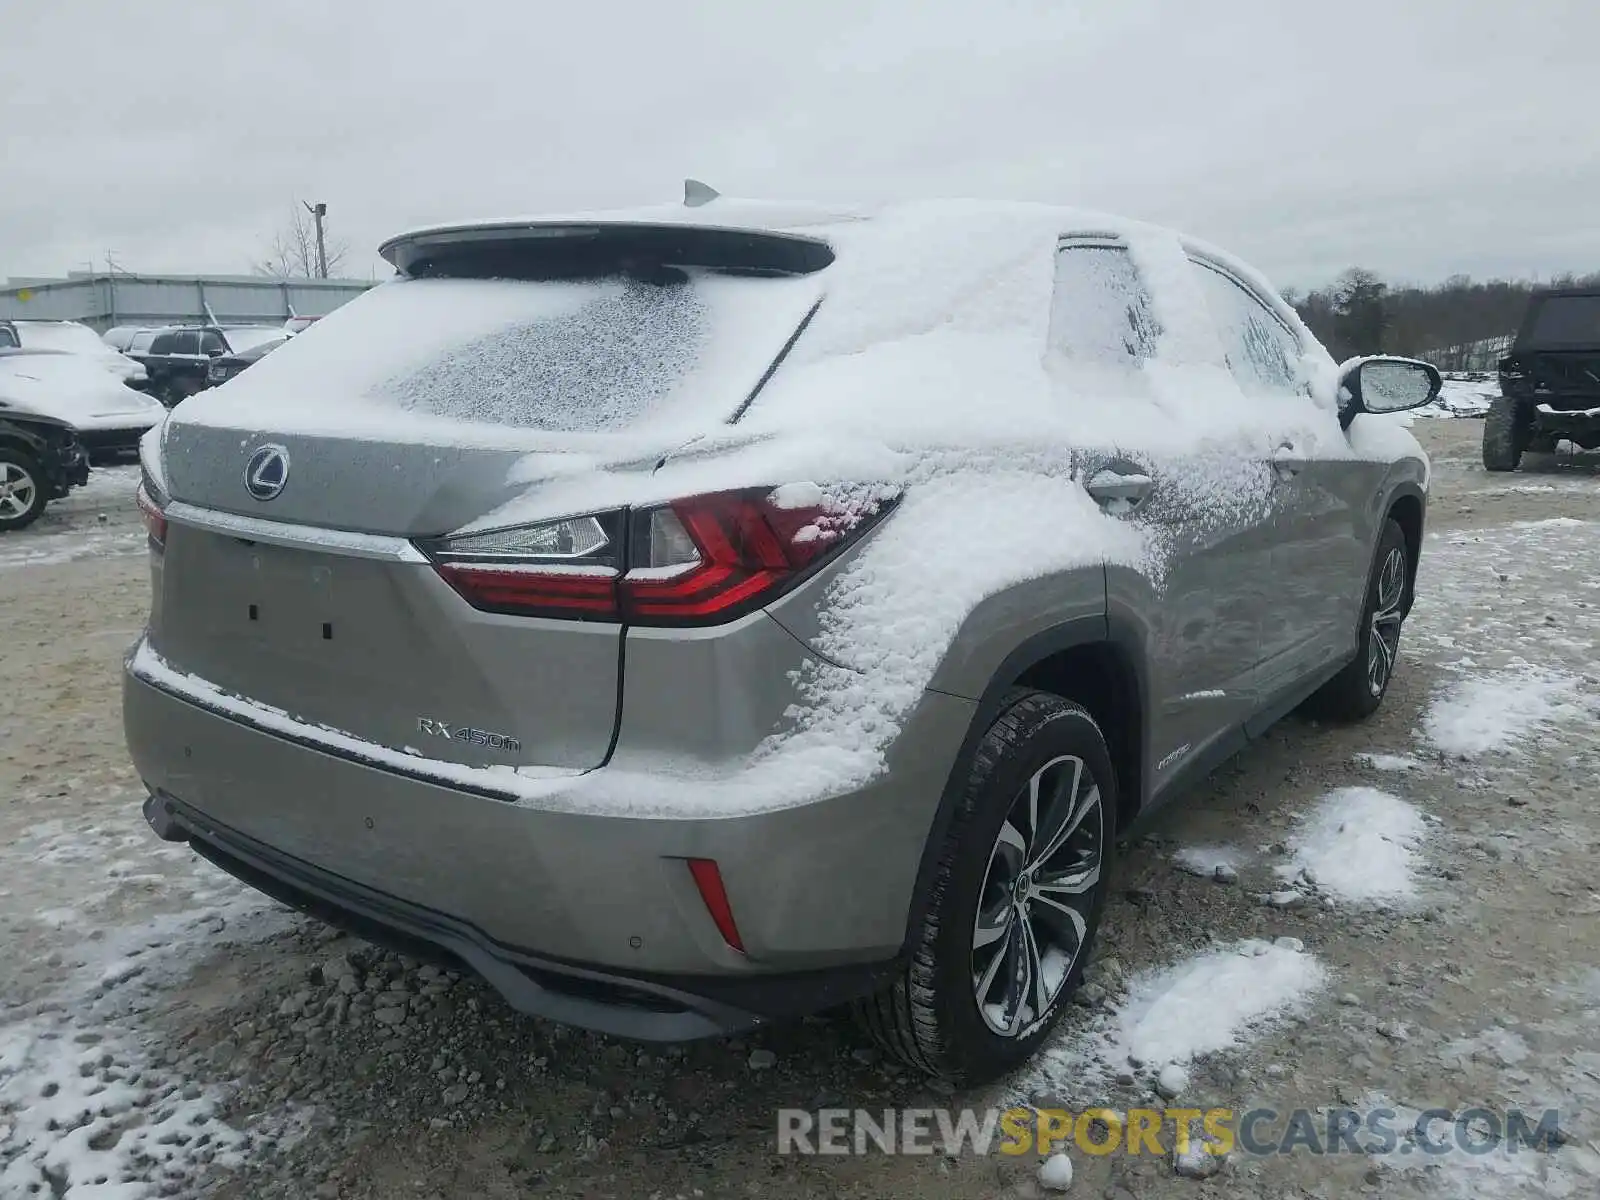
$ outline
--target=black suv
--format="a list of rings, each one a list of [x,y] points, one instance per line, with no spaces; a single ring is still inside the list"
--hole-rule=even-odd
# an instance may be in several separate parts
[[[1491,471],[1514,471],[1525,451],[1552,452],[1563,438],[1585,449],[1600,447],[1600,287],[1535,292],[1510,353],[1499,362],[1500,398],[1493,400],[1485,421],[1482,449],[1484,466]]]
[[[148,347],[142,350],[130,348],[129,355],[145,367],[149,377],[148,391],[169,408],[208,386],[207,379],[211,362],[225,355],[237,354],[262,341],[280,334],[281,330],[252,327],[239,329],[217,326],[167,327],[156,331]]]
[[[72,428],[64,422],[45,416],[16,412],[0,407],[0,534],[25,527],[37,518],[48,501],[65,497],[71,488],[88,482],[89,461]]]

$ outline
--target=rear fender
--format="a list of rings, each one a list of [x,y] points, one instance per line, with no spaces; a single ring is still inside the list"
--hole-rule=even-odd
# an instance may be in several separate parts
[[[1136,740],[1139,764],[1147,761],[1146,737],[1149,694],[1145,673],[1145,652],[1133,625],[1109,622],[1103,610],[1094,614],[1084,614],[1035,631],[999,660],[977,699],[977,706],[946,781],[924,846],[908,915],[905,948],[915,944],[930,903],[934,879],[946,837],[970,775],[979,744],[1004,707],[1011,689],[1033,668],[1064,651],[1095,645],[1112,645],[1124,660],[1133,664],[1140,726]],[[1140,771],[1131,796],[1118,792],[1122,819],[1134,815],[1128,808],[1130,799],[1136,799],[1136,810],[1145,808],[1146,772]]]

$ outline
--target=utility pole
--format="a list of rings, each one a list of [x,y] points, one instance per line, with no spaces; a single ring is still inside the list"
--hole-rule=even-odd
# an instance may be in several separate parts
[[[303,201],[304,206],[314,219],[316,236],[318,277],[326,279],[328,275],[324,231],[324,221],[327,211],[327,204],[320,202],[314,205]]]

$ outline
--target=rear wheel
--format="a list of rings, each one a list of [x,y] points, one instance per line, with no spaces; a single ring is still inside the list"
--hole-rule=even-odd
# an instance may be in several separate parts
[[[46,502],[42,473],[37,463],[30,455],[18,450],[0,447],[0,532],[20,529],[32,523],[42,512]]]
[[[978,1083],[994,1078],[1029,1058],[1053,1028],[1081,977],[1101,918],[1111,860],[1116,808],[1115,782],[1105,740],[1091,715],[1079,705],[1048,693],[1018,689],[984,736],[944,843],[929,904],[904,974],[888,990],[857,1005],[864,1026],[885,1049],[920,1071],[961,1083]]]
[[[1340,721],[1362,720],[1379,708],[1398,663],[1398,645],[1409,596],[1412,567],[1403,531],[1395,520],[1386,521],[1379,543],[1362,616],[1357,652],[1349,664],[1314,696],[1308,707],[1317,715]]]
[[[1485,417],[1482,446],[1482,460],[1487,471],[1515,471],[1532,433],[1530,425],[1516,402],[1503,396],[1493,400]]]

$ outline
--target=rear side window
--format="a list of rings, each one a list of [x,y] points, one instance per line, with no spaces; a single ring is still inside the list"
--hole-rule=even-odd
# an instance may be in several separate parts
[[[1077,364],[1136,370],[1155,354],[1160,328],[1154,316],[1151,300],[1125,245],[1084,242],[1064,245],[1057,253],[1049,332],[1050,350]]]
[[[1225,271],[1203,260],[1192,260],[1212,321],[1222,342],[1228,368],[1246,394],[1298,394],[1297,363],[1301,353],[1297,338],[1261,299]]]
[[[172,346],[168,353],[179,355],[199,355],[199,335],[191,330],[171,335],[173,339]]]
[[[1549,296],[1539,302],[1530,326],[1522,341],[1524,347],[1600,349],[1600,295],[1579,296]]]
[[[13,331],[8,327],[0,326],[0,348],[19,348],[19,343]]]

